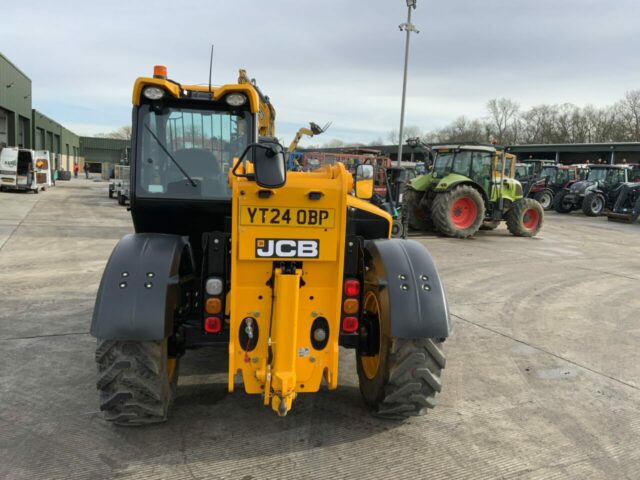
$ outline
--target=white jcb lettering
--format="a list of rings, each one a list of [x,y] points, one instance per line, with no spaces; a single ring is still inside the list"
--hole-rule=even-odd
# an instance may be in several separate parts
[[[258,258],[259,257],[272,257],[274,253],[274,241],[272,240],[267,240],[266,243],[266,248],[257,248],[256,250]]]
[[[292,240],[278,240],[276,243],[275,253],[277,257],[285,258],[290,257],[296,257],[296,241]]]
[[[318,240],[304,240],[282,239],[257,239],[256,244],[256,256],[262,258],[319,258],[319,244]]]
[[[315,240],[300,240],[298,243],[298,256],[301,257],[313,258],[318,257],[318,242]]]

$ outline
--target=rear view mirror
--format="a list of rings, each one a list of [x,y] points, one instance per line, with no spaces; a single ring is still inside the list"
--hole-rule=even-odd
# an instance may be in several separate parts
[[[286,168],[283,148],[279,143],[273,142],[263,142],[255,145],[254,152],[254,171],[256,183],[261,187],[268,188],[280,188],[286,183]]]
[[[232,170],[232,174],[236,176],[248,178],[255,181],[260,187],[269,188],[280,188],[286,183],[286,168],[283,147],[276,141],[270,139],[268,140],[261,140],[260,143],[254,143],[247,146],[235,164]],[[253,173],[241,173],[237,172],[238,168],[243,164],[250,151],[253,155]]]
[[[356,167],[355,183],[356,197],[363,199],[370,199],[373,195],[373,175],[374,173],[373,166],[369,164],[361,164]]]

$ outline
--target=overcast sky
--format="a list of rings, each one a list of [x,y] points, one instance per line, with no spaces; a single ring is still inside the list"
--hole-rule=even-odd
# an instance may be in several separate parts
[[[183,83],[207,83],[209,44],[215,43],[213,84],[235,82],[238,68],[246,68],[277,108],[277,134],[288,142],[297,128],[311,121],[321,124],[333,121],[330,131],[310,142],[334,139],[367,142],[386,135],[399,124],[404,38],[397,26],[406,20],[407,7],[404,0],[316,0],[312,2],[287,0],[217,0],[181,2],[127,0],[91,1],[20,1],[3,4],[0,25],[0,50],[33,80],[33,106],[81,135],[107,132],[130,122],[132,84],[137,76],[151,75],[154,63],[167,65],[170,78]],[[421,33],[412,35],[405,124],[428,130],[443,126],[459,116],[483,117],[487,100],[497,97],[509,97],[525,108],[542,103],[565,103],[607,105],[619,99],[626,91],[640,88],[640,0],[419,0],[412,20]]]

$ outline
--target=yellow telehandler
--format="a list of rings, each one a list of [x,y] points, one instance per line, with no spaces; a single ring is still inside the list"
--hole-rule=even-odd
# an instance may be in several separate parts
[[[157,66],[152,77],[137,78],[134,87],[130,203],[135,232],[120,239],[107,263],[96,298],[90,332],[97,338],[96,357],[101,410],[107,420],[127,426],[165,421],[177,385],[180,359],[192,347],[221,346],[228,349],[228,390],[242,383],[246,392],[261,395],[263,403],[284,417],[299,394],[317,392],[324,381],[329,390],[337,388],[340,347],[355,350],[361,393],[374,414],[396,419],[421,414],[434,405],[434,397],[441,389],[441,372],[446,363],[442,345],[450,332],[449,313],[444,289],[429,252],[417,242],[389,238],[392,218],[366,200],[372,196],[372,166],[360,165],[354,177],[340,163],[307,173],[286,172],[284,150],[273,136],[275,111],[242,70],[238,83],[213,87],[185,85],[169,79],[165,67]]]

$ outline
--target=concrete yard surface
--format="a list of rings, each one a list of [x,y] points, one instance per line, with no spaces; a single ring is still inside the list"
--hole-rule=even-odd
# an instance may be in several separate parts
[[[465,241],[431,235],[410,237],[425,244],[435,259],[447,289],[454,326],[453,336],[444,344],[448,358],[437,407],[425,416],[401,423],[372,418],[360,398],[353,351],[342,350],[339,389],[299,396],[290,415],[280,419],[255,396],[227,393],[225,349],[189,351],[183,359],[177,397],[166,424],[128,429],[107,424],[98,410],[94,358],[95,340],[88,334],[94,299],[104,266],[119,237],[133,230],[128,211],[108,198],[106,183],[78,180],[63,183],[38,195],[0,192],[0,478],[5,479],[330,479],[638,479],[640,468],[640,225],[613,224],[604,217],[588,218],[579,213],[564,215],[548,212],[541,234],[535,239],[513,238],[503,226]]]

